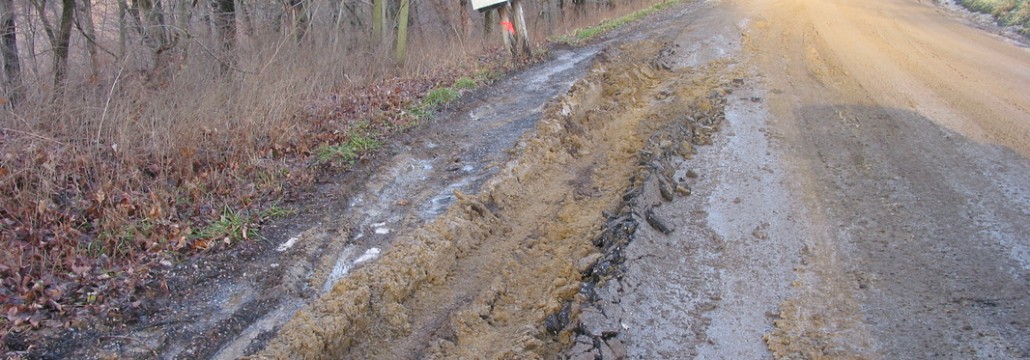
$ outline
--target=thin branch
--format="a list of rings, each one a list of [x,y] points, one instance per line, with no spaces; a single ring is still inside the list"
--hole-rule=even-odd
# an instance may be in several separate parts
[[[56,36],[53,32],[53,27],[50,22],[46,14],[45,3],[47,2],[44,0],[30,0],[30,2],[36,9],[38,13],[46,34],[51,43],[52,47],[56,42]]]
[[[66,145],[66,143],[60,141],[53,138],[48,137],[41,135],[29,132],[8,128],[0,128],[0,131],[19,133],[25,135],[36,138],[42,140],[49,141],[58,144],[62,145]]]
[[[103,128],[108,112],[111,101],[113,97],[113,93],[116,87],[119,82],[123,72],[124,68],[124,59],[121,65],[120,64],[119,70],[109,90],[105,103],[101,118],[98,127],[94,143],[98,145],[100,144],[100,139]]]
[[[95,41],[94,36],[89,35],[82,27],[79,19],[76,17],[74,22],[76,27],[80,33],[87,41],[106,53],[110,55],[115,58],[118,58],[118,56],[106,48]]]
[[[283,45],[290,41],[286,38],[282,38],[282,39],[277,46],[275,51],[269,59],[267,63],[258,71],[258,74],[263,73],[275,60],[275,59],[278,55]]]
[[[193,39],[196,44],[206,53],[210,56],[217,61],[224,63],[228,63],[224,61],[222,57],[221,57],[216,54],[200,41],[195,39]],[[228,67],[233,70],[242,73],[246,74],[255,75],[259,73],[255,72],[242,69],[230,63]]]

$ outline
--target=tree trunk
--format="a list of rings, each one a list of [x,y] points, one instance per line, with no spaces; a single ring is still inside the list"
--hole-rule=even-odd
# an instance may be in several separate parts
[[[177,38],[190,38],[189,29],[193,14],[193,9],[196,3],[190,0],[178,0],[175,5],[176,29]]]
[[[528,29],[526,25],[524,12],[521,0],[512,0],[511,2],[514,12],[513,16],[514,18],[516,33],[517,46],[519,50],[519,60],[527,60],[531,55],[531,45],[529,41]]]
[[[350,26],[358,28],[364,27],[364,23],[362,17],[358,13],[358,9],[357,4],[353,3],[354,2],[345,1],[343,5],[348,13],[348,22]]]
[[[493,18],[496,11],[491,9],[485,11],[483,21],[484,19],[484,37],[489,37],[493,30],[494,20]]]
[[[578,17],[582,16],[585,11],[585,0],[572,0],[573,6],[573,10],[574,16],[578,18]]]
[[[459,11],[461,31],[461,35],[462,39],[467,38],[469,31],[470,24],[469,23],[468,4],[468,0],[459,0]]]
[[[16,27],[13,0],[0,0],[0,54],[2,54],[4,77],[4,83],[8,96],[9,100],[12,105],[16,103],[20,96],[20,83],[21,69],[17,46]]]
[[[497,9],[503,40],[505,47],[509,52],[514,62],[518,57],[518,49],[515,37],[516,33],[514,25],[511,21],[511,8],[509,3],[504,3]]]
[[[128,6],[125,0],[118,0],[118,15],[119,39],[118,56],[120,60],[125,58],[127,49],[128,29]]]
[[[68,57],[71,31],[74,19],[76,4],[75,0],[62,0],[62,9],[58,32],[54,40],[53,46],[54,82],[55,88],[60,88],[66,80],[68,68]]]
[[[297,41],[301,41],[305,36],[307,32],[310,19],[309,8],[309,0],[293,0],[295,4],[294,6],[295,32]]]
[[[251,12],[247,4],[244,0],[239,0],[239,10],[242,16],[242,21],[244,25],[244,28],[246,35],[257,40],[255,37],[256,29]]]
[[[76,20],[76,24],[82,34],[86,40],[85,44],[90,64],[90,76],[95,78],[99,71],[99,65],[95,27],[92,12],[92,0],[82,0],[82,5],[78,8],[80,16]]]
[[[177,34],[173,35],[166,23],[163,6],[159,0],[135,0],[128,9],[129,14],[134,18],[137,23],[139,31],[143,38],[146,45],[150,48],[153,59],[153,65],[152,72],[159,76],[163,76],[166,69],[168,55],[166,53],[177,45],[179,38]]]
[[[407,38],[407,31],[409,19],[409,10],[410,0],[401,0],[401,3],[398,16],[398,28],[396,50],[396,59],[397,63],[403,65],[405,57]]]
[[[220,57],[221,70],[223,74],[228,74],[234,66],[235,60],[235,55],[234,53],[236,38],[235,4],[234,0],[212,0],[213,18],[214,26],[217,32],[217,36],[221,52]]]
[[[54,82],[55,88],[59,89],[63,83],[67,74],[67,62],[70,39],[71,28],[74,21],[75,5],[75,0],[62,0],[62,5],[57,29],[53,26],[47,14],[46,4],[45,0],[30,1],[37,12],[45,34],[51,45],[53,69],[54,73]]]
[[[386,27],[384,26],[386,11],[385,0],[373,0],[372,27],[372,38],[374,44],[382,44],[386,38]]]

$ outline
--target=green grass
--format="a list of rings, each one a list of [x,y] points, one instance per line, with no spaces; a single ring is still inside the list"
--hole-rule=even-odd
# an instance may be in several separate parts
[[[362,134],[356,134],[351,136],[347,142],[335,145],[323,145],[316,150],[316,156],[318,163],[343,163],[350,164],[362,154],[379,148],[382,144],[380,141],[370,136]]]
[[[194,236],[195,238],[212,239],[227,239],[231,243],[235,243],[248,237],[247,228],[250,222],[247,216],[226,205],[223,209],[222,213],[218,219],[199,231]]]
[[[472,77],[479,83],[491,83],[503,77],[505,73],[499,70],[495,69],[486,69],[476,72]]]
[[[589,40],[630,23],[639,20],[646,16],[670,7],[680,2],[682,0],[667,0],[634,12],[617,18],[604,20],[600,24],[593,26],[576,30],[573,34],[561,36],[552,41],[574,44]]]
[[[462,77],[454,82],[453,87],[457,89],[472,89],[477,86],[477,82],[473,79],[469,77]]]
[[[427,107],[434,108],[455,100],[459,97],[458,91],[448,87],[432,89],[423,99],[422,104]]]
[[[1019,28],[1019,32],[1030,37],[1030,0],[960,0],[959,2],[965,7],[973,11],[982,13],[992,15],[1000,25],[1007,26],[1015,26]]]
[[[290,207],[283,207],[278,203],[272,203],[267,209],[263,210],[259,216],[260,220],[265,220],[290,216],[297,214],[299,212],[298,209]]]
[[[474,88],[478,82],[470,78],[464,77],[455,82],[454,87],[442,87],[431,90],[425,95],[421,101],[407,110],[407,113],[417,121],[421,121],[428,120],[434,110],[442,106],[459,98],[461,93],[457,89],[467,89]]]

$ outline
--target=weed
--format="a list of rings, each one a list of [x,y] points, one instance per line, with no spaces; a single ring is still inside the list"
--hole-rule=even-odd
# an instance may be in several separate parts
[[[982,13],[992,15],[998,24],[1005,26],[1016,26],[1021,34],[1026,35],[1030,35],[1030,1],[1026,0],[959,0],[960,4],[973,11]]]
[[[432,109],[455,100],[459,97],[459,93],[455,89],[445,87],[443,88],[438,88],[431,91],[426,95],[422,102],[423,106]]]
[[[498,70],[494,69],[484,69],[486,70],[481,70],[475,73],[472,77],[479,83],[491,83],[503,77],[504,73]]]
[[[316,156],[318,163],[327,163],[337,161],[349,162],[356,158],[358,154],[354,149],[346,143],[342,144],[334,145],[324,145],[318,148]]]
[[[200,239],[208,239],[212,240],[223,239],[229,244],[235,243],[249,237],[247,232],[248,230],[249,220],[246,215],[239,212],[227,205],[225,205],[219,219],[213,222],[206,227],[200,230],[194,237]]]
[[[329,163],[341,163],[350,164],[362,154],[376,149],[382,145],[381,142],[367,135],[357,134],[351,136],[347,142],[335,145],[322,145],[316,152],[317,162],[322,164]]]
[[[411,108],[406,113],[416,120],[416,122],[421,121],[428,120],[431,114],[431,111],[420,106],[416,106]]]
[[[597,25],[576,30],[572,36],[566,34],[553,38],[552,41],[576,44],[591,39],[644,17],[653,13],[663,10],[680,2],[682,0],[667,0],[648,7],[617,18],[604,20]]]
[[[461,77],[454,83],[453,87],[457,89],[472,89],[477,86],[477,82],[473,79],[469,77]]]
[[[379,148],[382,144],[381,142],[371,137],[358,135],[356,136],[352,136],[348,144],[359,152],[368,152]]]
[[[276,218],[280,218],[289,216],[294,215],[298,213],[298,209],[291,207],[283,207],[278,203],[274,203],[260,213],[259,218],[262,220],[266,220]]]
[[[464,77],[455,82],[454,88],[448,87],[435,88],[427,93],[420,103],[410,108],[405,112],[417,122],[428,120],[434,110],[449,102],[456,100],[461,95],[455,88],[462,89],[475,87],[476,81],[470,78]]]

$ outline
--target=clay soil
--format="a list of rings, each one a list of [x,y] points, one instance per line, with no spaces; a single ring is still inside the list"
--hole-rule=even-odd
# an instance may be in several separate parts
[[[189,291],[149,307],[132,322],[73,332],[32,356],[94,358],[186,358],[359,359],[458,358],[518,359],[723,358],[759,359],[1030,358],[1030,120],[1030,52],[1020,44],[966,25],[955,11],[922,1],[727,0],[683,3],[581,48],[552,49],[553,59],[471,94],[429,127],[408,135],[357,171],[321,188],[321,198],[237,258],[210,259],[177,267],[182,279],[169,285]]]

